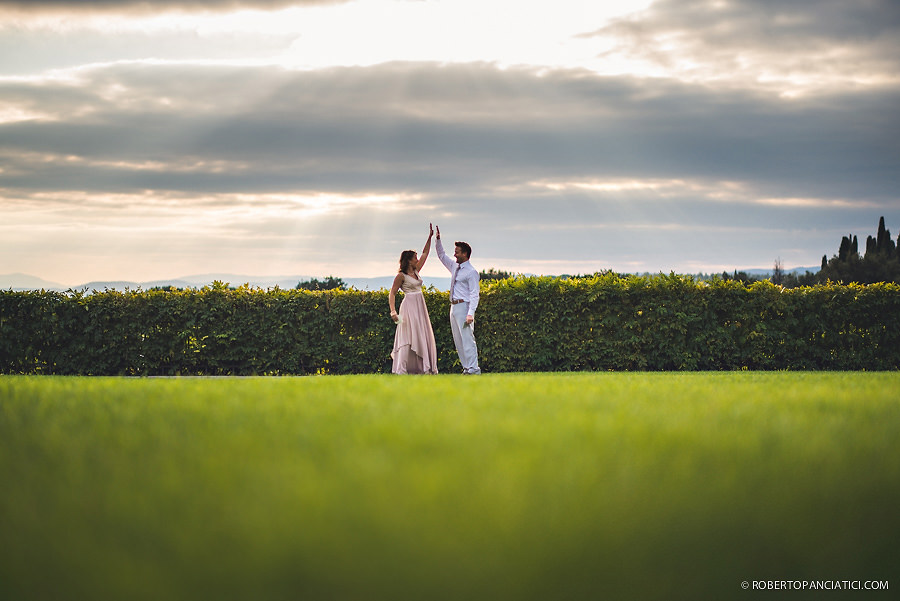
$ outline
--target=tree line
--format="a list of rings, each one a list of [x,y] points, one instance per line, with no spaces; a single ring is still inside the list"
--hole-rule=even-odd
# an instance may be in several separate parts
[[[724,280],[737,279],[747,284],[766,279],[777,285],[787,288],[824,284],[828,282],[868,284],[883,282],[900,283],[900,235],[895,243],[885,225],[885,218],[881,216],[875,237],[868,235],[864,254],[859,253],[857,236],[852,234],[842,237],[838,252],[830,258],[823,254],[820,271],[814,273],[807,270],[803,275],[785,271],[780,260],[775,261],[773,272],[768,278],[755,278],[743,272],[735,272],[731,276],[726,272],[721,275]]]
[[[883,215],[880,219],[876,235],[867,237],[864,254],[860,255],[857,236],[853,235],[843,236],[838,252],[830,259],[823,255],[819,281],[852,282],[866,284],[880,282],[889,282],[900,283],[900,235],[896,242],[892,239],[890,231],[886,229]]]
[[[830,258],[823,254],[820,272],[807,271],[802,274],[786,271],[780,259],[775,260],[772,273],[768,276],[757,276],[736,270],[731,273],[724,271],[720,274],[695,274],[698,280],[720,279],[726,281],[737,281],[747,285],[766,280],[785,288],[793,288],[823,284],[828,282],[869,284],[879,282],[889,282],[900,283],[900,236],[894,241],[889,230],[885,227],[885,220],[882,215],[875,236],[867,236],[864,254],[859,254],[858,237],[852,234],[842,237],[838,252]],[[295,288],[314,291],[337,290],[347,290],[349,286],[340,278],[329,276],[323,280],[313,279],[299,283]],[[491,268],[480,272],[481,281],[505,280],[523,275],[508,271]],[[579,279],[612,274],[625,278],[628,274],[616,274],[610,270],[603,270],[592,274],[578,275],[565,274],[556,277],[564,279]]]
[[[881,216],[875,237],[868,235],[864,254],[860,255],[858,248],[858,240],[855,235],[843,236],[838,251],[830,260],[825,254],[822,258],[821,269],[817,272],[806,271],[802,274],[786,271],[780,259],[775,260],[772,273],[767,276],[756,276],[743,271],[735,270],[731,273],[724,271],[720,274],[696,274],[695,279],[700,280],[720,279],[726,281],[736,281],[748,285],[762,281],[769,281],[785,288],[794,288],[824,284],[830,282],[849,284],[853,283],[866,284],[881,282],[889,282],[900,283],[900,236],[894,241],[889,230],[885,227],[885,218]],[[510,272],[494,269],[481,272],[481,280],[502,280],[517,275]],[[587,275],[566,275],[558,276],[564,279],[577,279],[609,274],[614,272],[607,270]],[[614,274],[625,278],[627,274]]]

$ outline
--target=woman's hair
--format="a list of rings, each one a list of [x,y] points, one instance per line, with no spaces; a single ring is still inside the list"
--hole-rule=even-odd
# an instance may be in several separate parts
[[[399,264],[400,262],[400,267],[399,272],[403,273],[407,273],[410,263],[417,252],[413,250],[406,250],[401,253]]]

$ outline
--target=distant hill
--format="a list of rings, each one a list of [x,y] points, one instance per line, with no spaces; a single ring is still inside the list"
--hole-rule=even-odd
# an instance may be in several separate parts
[[[56,282],[47,281],[37,277],[20,273],[14,273],[12,274],[0,275],[0,289],[5,290],[11,289],[16,290],[61,290],[66,288],[63,285]]]
[[[277,287],[284,289],[294,289],[299,282],[311,280],[315,276],[254,276],[216,273],[192,275],[175,278],[142,282],[130,281],[93,281],[71,287],[25,274],[15,273],[0,276],[0,289],[27,290],[49,290],[64,291],[69,289],[80,290],[96,290],[101,291],[107,289],[123,290],[128,289],[135,290],[139,288],[145,290],[158,287],[199,288],[210,285],[215,281],[224,282],[232,286],[248,284],[252,287],[266,289]],[[385,276],[374,278],[341,278],[348,286],[361,290],[377,290],[390,287],[394,276]],[[440,290],[449,290],[449,277],[441,278],[423,277],[426,286],[433,286]]]
[[[126,281],[93,281],[71,287],[22,273],[0,275],[0,290],[49,290],[64,291],[70,289],[91,291],[138,289],[146,290],[159,287],[192,288],[201,288],[211,284],[215,281],[225,282],[232,286],[248,284],[252,287],[266,289],[277,287],[284,289],[293,289],[300,281],[308,281],[318,276],[256,276],[216,273],[192,275],[175,278],[142,282]],[[361,290],[372,290],[389,289],[394,276],[384,276],[372,278],[341,278],[348,286]],[[441,291],[449,290],[450,277],[427,277],[423,278],[426,287],[432,286]],[[763,278],[771,275],[771,269],[736,269],[753,276]],[[815,273],[819,271],[820,266],[786,269],[785,273],[794,273],[801,275],[808,271]]]

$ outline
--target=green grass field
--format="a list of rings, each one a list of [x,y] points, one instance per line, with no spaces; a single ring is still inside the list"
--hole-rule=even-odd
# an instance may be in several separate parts
[[[340,599],[683,599],[778,598],[781,591],[742,591],[743,580],[889,580],[893,590],[900,584],[900,373],[611,373],[409,377],[382,376],[222,379],[161,379],[0,377],[0,599]],[[846,592],[828,596],[885,598],[885,592]],[[810,596],[789,590],[784,597]]]

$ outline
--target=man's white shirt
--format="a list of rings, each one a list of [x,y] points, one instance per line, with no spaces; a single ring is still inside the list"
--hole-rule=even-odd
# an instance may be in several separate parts
[[[468,260],[458,265],[453,257],[446,255],[440,237],[436,241],[436,248],[439,259],[451,273],[451,300],[461,300],[469,303],[467,314],[473,316],[478,304],[480,296],[479,285],[480,275]]]

